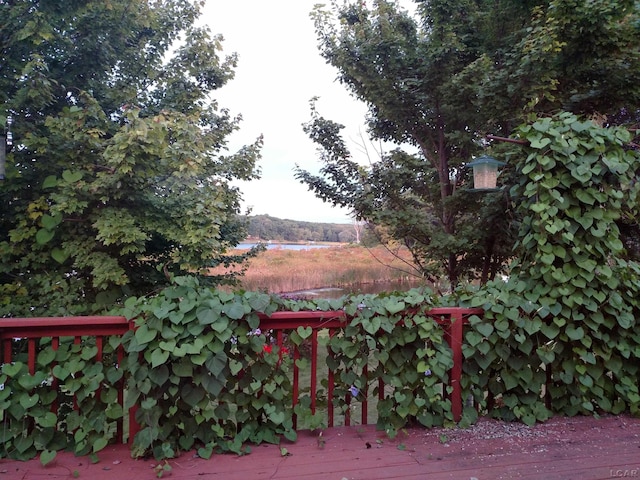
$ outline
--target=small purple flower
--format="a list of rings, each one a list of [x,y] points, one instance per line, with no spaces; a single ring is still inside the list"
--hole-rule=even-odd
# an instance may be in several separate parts
[[[425,376],[430,376],[432,375],[432,371],[429,369],[428,369],[424,372]]]
[[[355,386],[352,385],[349,389],[349,391],[351,394],[351,395],[355,397],[358,396],[359,392],[359,389]]]
[[[253,335],[258,336],[262,334],[261,330],[260,328],[256,328],[256,329],[249,332],[248,335],[251,336]]]

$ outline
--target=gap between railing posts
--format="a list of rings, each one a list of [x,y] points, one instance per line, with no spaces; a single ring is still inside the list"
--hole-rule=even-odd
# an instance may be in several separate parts
[[[272,330],[275,334],[279,350],[283,352],[284,338],[285,334],[302,327],[310,341],[310,360],[311,364],[310,385],[311,412],[315,415],[318,380],[318,331],[327,329],[331,335],[344,328],[350,319],[342,310],[337,311],[304,311],[294,312],[290,311],[276,312],[270,316],[260,315],[261,331]],[[427,315],[432,318],[443,328],[445,339],[452,351],[453,363],[449,376],[450,397],[453,417],[456,422],[461,420],[463,408],[461,381],[463,356],[462,349],[464,326],[472,315],[483,315],[483,309],[458,307],[438,307],[426,311]],[[334,425],[333,390],[335,385],[333,373],[330,369],[327,373],[327,420],[329,428]],[[300,390],[298,360],[301,356],[298,347],[294,345],[293,358],[293,409],[297,405]],[[362,404],[362,424],[366,424],[368,400],[365,395]],[[379,385],[379,400],[384,396],[383,385]],[[348,412],[345,418],[345,425],[351,424]],[[349,402],[348,398],[344,401]]]

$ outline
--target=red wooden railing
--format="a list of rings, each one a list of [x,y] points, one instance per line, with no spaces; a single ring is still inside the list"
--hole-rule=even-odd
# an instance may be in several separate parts
[[[36,365],[38,341],[42,338],[51,338],[51,346],[56,351],[59,347],[61,338],[72,337],[75,344],[80,344],[83,337],[94,337],[97,350],[95,361],[102,361],[104,343],[110,335],[122,336],[132,328],[132,324],[123,317],[117,316],[86,316],[79,317],[14,318],[6,318],[0,319],[0,342],[1,356],[3,363],[9,363],[13,361],[13,344],[16,339],[21,339],[27,342],[27,363],[30,374],[34,375]],[[118,386],[118,403],[124,407],[124,381],[120,381]],[[124,443],[125,438],[122,419],[117,424],[117,440]],[[124,351],[121,345],[116,352],[118,364],[121,364],[124,357]],[[130,415],[130,430],[137,431],[133,416]],[[55,381],[51,388],[57,388]]]
[[[326,329],[332,335],[346,325],[348,319],[343,311],[315,311],[293,312],[275,312],[272,316],[261,315],[261,330],[271,330],[275,332],[279,347],[283,347],[284,335],[300,327],[312,327],[312,333],[310,340],[311,351],[310,355],[311,367],[310,392],[312,414],[316,412],[316,403],[318,364],[318,332]],[[445,307],[432,308],[427,313],[444,329],[445,339],[452,350],[454,363],[449,375],[450,396],[454,421],[460,421],[462,414],[462,391],[460,381],[462,373],[463,356],[462,351],[463,328],[469,317],[473,315],[482,315],[484,310],[477,308]],[[333,395],[334,381],[333,372],[329,371],[327,380],[328,412],[328,427],[334,425]],[[294,350],[293,393],[294,408],[298,400],[300,387],[299,382],[299,371],[296,361],[301,355],[296,347]],[[365,394],[362,403],[361,420],[362,424],[368,424],[368,400]],[[383,398],[383,386],[381,383],[378,389],[379,399]],[[347,411],[345,418],[345,425],[350,425],[350,419]]]
[[[35,373],[38,339],[51,336],[53,349],[57,349],[62,337],[74,337],[74,343],[81,343],[83,337],[95,337],[97,349],[96,361],[102,361],[103,353],[103,345],[106,338],[113,335],[121,336],[134,327],[133,323],[128,321],[124,317],[90,316],[86,317],[20,318],[0,319],[0,347],[2,351],[1,357],[4,363],[12,362],[12,345],[15,338],[25,339],[27,343],[27,361],[30,374]],[[310,338],[310,351],[311,370],[310,387],[311,409],[315,414],[319,366],[318,349],[318,333],[323,330],[328,330],[330,336],[345,327],[349,319],[343,311],[308,311],[290,312],[275,312],[271,316],[261,315],[260,329],[272,331],[279,346],[283,345],[287,334],[300,327],[310,327],[312,331]],[[450,395],[453,416],[456,421],[460,420],[462,413],[462,395],[460,383],[463,357],[462,352],[463,328],[471,315],[482,315],[484,310],[476,308],[439,307],[428,310],[428,315],[444,328],[445,338],[453,352],[453,365],[449,377]],[[327,392],[328,427],[334,425],[334,415],[332,399],[334,394],[334,381],[333,374],[329,369]],[[294,347],[293,390],[293,408],[297,404],[300,392],[298,360],[300,356],[298,349]],[[134,417],[135,407],[129,411],[129,441],[138,430]],[[365,394],[362,404],[362,423],[367,424],[367,399]],[[124,407],[124,382],[120,382],[118,393],[118,403]],[[119,441],[124,442],[123,423],[119,422],[117,432]],[[124,354],[121,346],[117,351],[117,361],[121,364]],[[348,414],[344,417],[346,426],[351,422]],[[380,384],[379,397],[383,396],[383,388]]]

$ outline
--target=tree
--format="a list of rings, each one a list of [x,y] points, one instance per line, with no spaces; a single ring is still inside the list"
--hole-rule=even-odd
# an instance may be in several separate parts
[[[391,2],[379,0],[369,9],[361,2],[339,6],[334,1],[331,12],[318,8],[313,13],[322,56],[337,69],[340,82],[368,106],[368,130],[372,138],[418,149],[415,155],[398,147],[367,169],[357,164],[340,135],[341,124],[323,118],[312,104],[312,118],[304,129],[320,147],[323,166],[318,176],[298,168],[296,176],[325,201],[352,209],[356,217],[379,227],[390,239],[403,241],[411,249],[420,271],[427,276],[445,275],[453,287],[463,278],[487,280],[504,268],[512,253],[515,228],[510,219],[508,195],[494,194],[481,196],[470,193],[470,177],[465,165],[478,153],[508,154],[505,144],[485,141],[488,134],[508,136],[529,112],[543,113],[567,109],[581,114],[613,115],[622,107],[639,107],[638,9],[634,1],[597,2],[448,0],[439,2],[417,1],[418,20],[411,17]],[[503,183],[509,184],[510,167],[503,175]]]
[[[0,186],[0,316],[77,314],[99,310],[131,294],[142,295],[162,286],[175,274],[206,274],[208,268],[224,263],[242,262],[244,257],[227,255],[225,251],[245,237],[246,226],[238,219],[240,192],[228,182],[233,179],[254,180],[261,139],[235,153],[227,153],[226,137],[238,128],[239,120],[210,100],[212,93],[233,78],[236,56],[220,57],[222,38],[195,24],[201,5],[186,0],[87,2],[38,2],[19,0],[0,3],[0,49],[0,119],[12,114],[15,147],[7,157],[6,180]]]

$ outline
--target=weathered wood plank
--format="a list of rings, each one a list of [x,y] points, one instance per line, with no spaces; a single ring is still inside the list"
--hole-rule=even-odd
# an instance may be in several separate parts
[[[172,471],[165,477],[169,479],[280,480],[394,480],[495,479],[596,480],[618,478],[640,478],[640,419],[626,416],[598,418],[589,417],[554,418],[544,424],[528,427],[519,424],[482,420],[469,429],[407,429],[391,440],[372,426],[339,427],[325,430],[320,440],[316,432],[300,432],[298,442],[252,447],[252,453],[241,457],[233,455],[214,455],[210,460],[203,460],[188,452],[171,461]],[[155,479],[154,460],[131,460],[127,446],[120,445],[107,448],[99,454],[100,462],[94,465],[86,458],[77,458],[69,453],[60,453],[51,465],[44,467],[37,460],[26,462],[0,460],[0,478],[30,480],[46,478],[69,478],[77,471],[78,477],[105,480],[122,480],[126,478]]]

